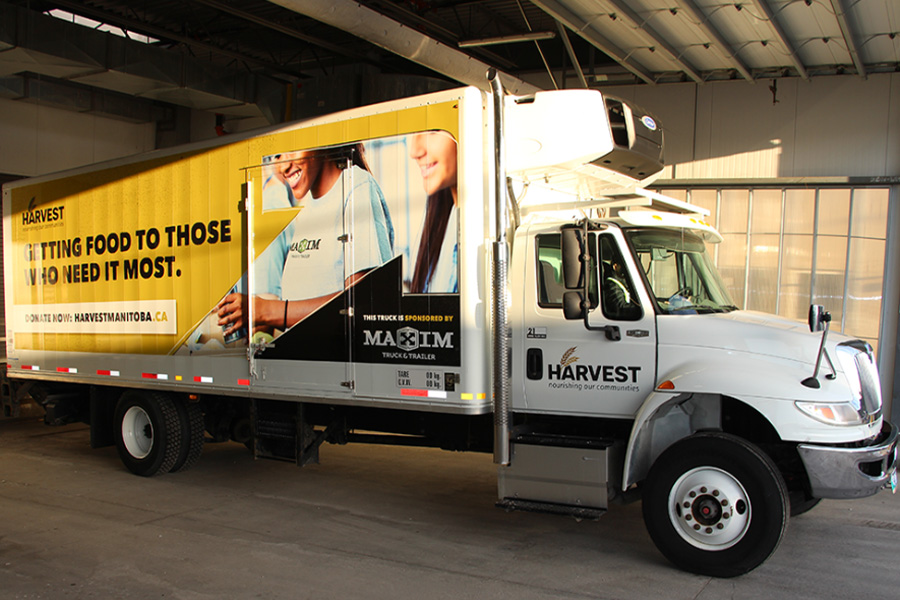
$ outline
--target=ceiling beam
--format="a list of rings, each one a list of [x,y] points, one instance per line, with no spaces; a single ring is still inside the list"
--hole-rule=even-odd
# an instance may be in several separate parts
[[[578,35],[603,52],[633,74],[648,84],[656,84],[652,74],[642,67],[632,63],[624,52],[604,37],[594,27],[556,0],[530,0],[536,5]]]
[[[396,19],[395,15],[399,15],[402,22],[409,23],[438,40],[451,46],[458,41],[458,35],[443,26],[428,19],[401,5],[390,2],[368,2],[376,11],[385,16]],[[504,69],[512,69],[516,68],[516,63],[480,46],[472,52],[477,54],[495,66]],[[482,3],[475,3],[476,8],[483,9]]]
[[[560,21],[556,21],[560,36],[571,61],[584,88],[588,88],[589,86],[571,43],[564,25]]]
[[[295,29],[257,16],[224,3],[217,0],[190,0],[191,2],[200,4],[235,17],[278,32],[289,37],[317,46],[330,52],[358,60],[362,60],[371,63],[371,59],[351,51],[345,47],[316,37],[305,34]]]
[[[709,22],[709,18],[697,4],[692,0],[675,0],[678,6],[689,14],[692,20],[711,41],[712,46],[724,57],[739,74],[747,80],[753,82],[754,79],[749,69],[737,55],[736,51],[718,30]]]
[[[273,3],[331,26],[340,29],[461,83],[488,90],[489,86],[485,73],[492,66],[351,0],[269,0]],[[505,73],[501,77],[504,86],[513,94],[527,94],[539,91],[539,87]]]
[[[306,78],[310,76],[295,69],[273,62],[258,59],[175,33],[167,29],[124,17],[77,2],[68,0],[54,0],[54,4],[63,8],[75,14],[96,19],[108,24],[113,25],[161,39],[168,40],[247,63],[270,70],[301,78]]]
[[[848,51],[851,57],[858,74],[863,78],[867,77],[866,69],[860,58],[859,51],[854,41],[853,32],[847,20],[842,0],[831,0],[834,13],[839,25]]]
[[[621,0],[607,0],[608,3],[615,8],[619,17],[636,29],[643,32],[651,41],[655,45],[662,49],[679,68],[680,70],[697,83],[703,83],[703,80],[699,73],[688,63],[680,58],[681,54],[673,47],[644,19]]]
[[[800,76],[805,80],[809,81],[809,75],[796,50],[791,43],[789,37],[776,19],[773,13],[765,0],[749,0],[759,11],[763,13],[768,21],[770,26],[774,31],[778,40],[786,50],[794,67]]]

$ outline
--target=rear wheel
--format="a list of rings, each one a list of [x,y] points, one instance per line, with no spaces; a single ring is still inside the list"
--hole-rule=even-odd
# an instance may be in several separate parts
[[[203,413],[199,404],[195,402],[177,401],[175,403],[179,418],[181,430],[181,450],[179,455],[171,469],[171,473],[188,469],[195,464],[201,455],[205,440],[204,435],[205,430]]]
[[[692,436],[674,444],[662,454],[651,469],[643,488],[643,513],[648,532],[663,555],[680,568],[699,574],[720,577],[731,577],[743,574],[762,564],[779,546],[788,522],[789,501],[784,481],[772,460],[755,446],[738,437],[722,433],[705,433]]]
[[[130,471],[140,476],[152,476],[170,471],[181,455],[182,443],[181,421],[175,403],[168,395],[155,392],[141,392],[130,390],[124,393],[118,402],[115,413],[116,435],[116,445],[120,458]]]

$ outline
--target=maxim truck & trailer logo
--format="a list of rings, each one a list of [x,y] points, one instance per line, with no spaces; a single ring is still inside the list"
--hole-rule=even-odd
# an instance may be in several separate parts
[[[396,348],[399,352],[387,350],[382,351],[382,357],[388,359],[435,360],[435,355],[427,350],[432,349],[454,349],[453,332],[421,331],[411,327],[404,327],[395,331],[387,330],[365,330],[363,345],[372,347],[389,348]]]

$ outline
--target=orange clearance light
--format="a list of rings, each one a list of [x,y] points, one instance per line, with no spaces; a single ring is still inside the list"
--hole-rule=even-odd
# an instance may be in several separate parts
[[[675,386],[673,382],[669,380],[666,380],[657,386],[657,389],[662,390],[674,390]]]

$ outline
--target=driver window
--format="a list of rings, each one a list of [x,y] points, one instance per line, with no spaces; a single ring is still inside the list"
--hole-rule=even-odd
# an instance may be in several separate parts
[[[563,309],[563,294],[567,291],[563,279],[562,269],[561,234],[543,234],[536,237],[536,270],[538,289],[538,306],[545,308],[554,308]],[[591,235],[588,239],[589,252],[591,256],[591,268],[589,268],[588,291],[591,310],[599,304],[598,297],[597,273],[593,265],[597,264],[596,236]]]
[[[561,308],[565,289],[562,279],[561,236],[557,234],[537,235],[537,262],[538,302],[539,306],[547,308]]]
[[[602,310],[605,317],[612,320],[620,320],[631,321],[640,319],[643,313],[637,293],[625,265],[624,259],[618,246],[611,235],[600,235],[599,241],[601,285],[602,295]]]

